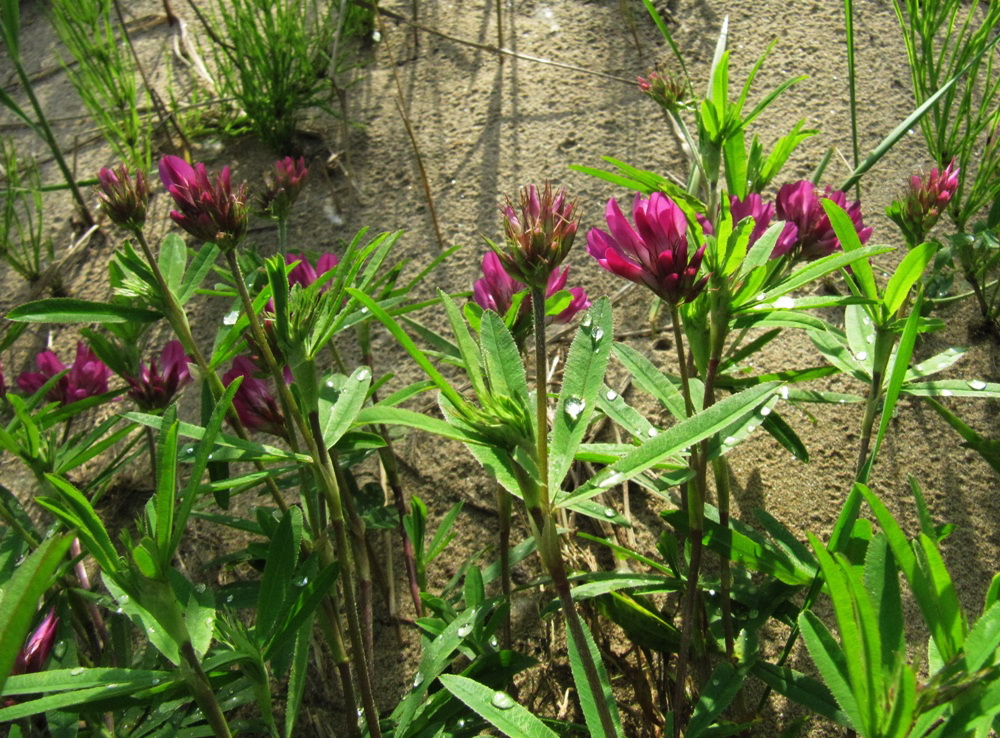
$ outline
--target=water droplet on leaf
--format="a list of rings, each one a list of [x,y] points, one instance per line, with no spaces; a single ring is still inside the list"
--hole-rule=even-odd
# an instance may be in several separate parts
[[[983,390],[987,387],[987,383],[981,380],[972,380],[968,382],[971,389],[979,391],[979,390]]]
[[[647,432],[648,436],[650,437],[654,437],[658,435],[658,431],[655,427],[650,427]]]
[[[413,687],[414,689],[420,686],[423,681],[423,676],[421,673],[417,673],[413,681]]]
[[[467,623],[462,625],[458,628],[457,633],[460,638],[464,638],[469,635],[472,630],[472,625]]]
[[[789,309],[793,308],[795,304],[794,299],[788,296],[782,296],[776,300],[774,304],[776,308],[785,309]]]
[[[616,514],[615,510],[609,507],[606,507],[603,512],[604,516],[607,518],[614,518]]]
[[[772,408],[768,406],[763,406],[760,411],[760,414],[765,417],[771,414],[772,410]]]
[[[84,673],[85,669],[82,667],[77,667],[70,670],[70,675],[73,676],[78,676]]]
[[[356,379],[359,381],[365,381],[371,378],[371,371],[367,368],[363,368],[358,370],[356,374]]]
[[[498,709],[505,710],[513,708],[515,704],[515,702],[511,696],[506,693],[501,691],[495,692],[491,701],[491,704]]]
[[[580,417],[584,410],[586,405],[585,400],[575,397],[571,397],[566,400],[564,407],[565,414],[572,420],[575,421]]]
[[[499,646],[499,641],[496,635],[490,637],[489,642],[489,643],[491,647],[496,648]]]
[[[944,389],[942,390],[941,391],[941,396],[949,397],[953,395],[952,391],[948,389]]]
[[[604,333],[603,329],[599,327],[595,327],[591,334],[592,338],[595,342],[599,342],[603,339]]]
[[[618,397],[617,393],[613,390],[608,390],[606,394],[606,399],[609,401],[614,401]]]
[[[856,359],[863,362],[864,361],[868,358],[868,355],[866,351],[859,351],[856,355]]]

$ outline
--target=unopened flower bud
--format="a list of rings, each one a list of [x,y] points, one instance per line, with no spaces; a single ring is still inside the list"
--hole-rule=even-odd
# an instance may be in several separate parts
[[[274,163],[274,167],[264,175],[265,188],[259,198],[258,209],[262,215],[279,220],[287,219],[293,205],[305,183],[308,173],[305,163],[305,159],[301,157],[296,160],[291,157],[286,157]]]
[[[193,167],[181,158],[174,156],[165,156],[160,160],[159,171],[162,182],[179,209],[170,213],[170,217],[181,227],[197,238],[217,244],[222,250],[226,251],[236,247],[246,234],[248,223],[247,187],[243,183],[232,189],[229,167],[224,167],[212,183],[203,163],[198,163]]]
[[[134,181],[123,163],[116,170],[101,168],[98,175],[99,182],[97,192],[101,210],[116,224],[131,231],[140,230],[145,223],[148,200],[148,189],[142,171],[136,171]]]

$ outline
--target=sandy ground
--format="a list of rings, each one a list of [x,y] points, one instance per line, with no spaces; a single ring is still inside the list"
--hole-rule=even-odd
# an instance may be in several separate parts
[[[482,235],[499,236],[498,199],[526,183],[551,179],[579,198],[583,229],[600,224],[606,198],[629,193],[571,169],[569,165],[601,166],[602,155],[677,177],[686,174],[676,141],[656,107],[637,90],[633,79],[659,63],[669,66],[673,58],[637,0],[503,0],[503,44],[515,52],[584,68],[579,71],[508,55],[502,63],[489,51],[453,39],[495,46],[497,31],[494,3],[468,0],[425,0],[419,3],[419,21],[444,35],[420,32],[416,44],[408,28],[387,18],[382,35],[349,98],[353,127],[345,147],[338,124],[319,114],[308,119],[305,147],[317,166],[333,151],[349,169],[332,167],[327,177],[313,177],[290,230],[293,248],[332,251],[366,225],[375,232],[405,229],[396,256],[410,258],[412,273],[440,250],[411,143],[397,108],[397,85],[423,161],[443,241],[465,247],[431,276],[420,292],[470,290],[483,252]],[[807,176],[828,147],[837,147],[823,182],[837,184],[849,173],[850,135],[842,5],[833,2],[701,1],[661,3],[699,88],[704,80],[722,20],[729,17],[732,80],[738,84],[771,41],[777,42],[750,95],[751,103],[790,75],[808,75],[765,113],[753,129],[768,147],[800,118],[821,132],[800,147],[777,184]],[[915,400],[903,399],[873,476],[873,488],[915,532],[907,474],[921,481],[936,521],[958,525],[944,550],[963,605],[977,615],[1000,553],[995,474],[929,410]],[[810,407],[816,421],[792,407],[783,411],[811,451],[808,465],[794,461],[769,437],[759,433],[732,453],[736,506],[743,519],[762,506],[798,534],[828,535],[850,483],[861,421],[860,406]],[[495,529],[491,485],[476,464],[459,446],[412,436],[399,445],[406,465],[408,490],[429,502],[435,520],[459,499],[468,502],[459,534],[432,579],[446,582],[465,555],[479,549]],[[877,0],[856,1],[861,150],[871,150],[913,107],[903,45],[890,5]],[[875,228],[871,243],[900,245],[895,228],[882,214],[913,172],[929,168],[919,131],[907,137],[860,183],[865,221]],[[969,353],[947,376],[997,380],[997,346],[969,338],[977,311],[969,301],[943,312],[949,328],[918,346],[921,357],[953,345],[970,346]],[[418,638],[408,631],[402,648],[388,627],[378,633],[380,692],[388,709],[407,688]],[[96,239],[64,272],[65,290],[73,296],[102,297],[106,261],[120,235],[109,230],[107,240]],[[250,140],[202,143],[196,153],[212,166],[231,164],[237,178],[257,179],[274,156]],[[55,65],[55,37],[33,2],[25,2],[22,38],[32,73]],[[789,333],[753,360],[764,371],[815,366],[822,360],[804,335]],[[585,255],[582,236],[571,258],[571,283],[583,284],[593,296],[614,293],[622,285]],[[38,92],[47,110],[69,116],[83,109],[62,72],[39,81]],[[170,28],[156,23],[135,37],[147,62],[160,79],[164,78]],[[986,437],[997,437],[996,403],[965,400],[949,405]],[[519,605],[524,650],[541,657],[549,645],[534,616],[538,598],[526,596]],[[615,308],[617,332],[645,328],[648,298],[634,291]],[[3,359],[8,380],[45,344],[46,333],[37,328]],[[76,151],[76,169],[83,177],[112,162],[108,148],[89,143]],[[339,707],[323,700],[319,686],[309,697],[310,731],[339,718]],[[67,205],[52,198],[51,230],[60,249],[71,239]],[[633,500],[646,542],[657,534],[659,501]],[[16,276],[0,268],[5,283],[0,306],[8,310],[28,293]],[[195,321],[207,342],[225,306],[202,303]],[[628,340],[669,369],[674,355],[650,337]],[[89,136],[89,123],[69,121],[56,130],[66,145]],[[401,353],[386,339],[379,339],[376,357],[382,368],[397,367]],[[228,545],[214,531],[198,529],[195,539],[218,553]],[[135,18],[161,16],[161,5],[136,1],[128,11]],[[27,151],[43,152],[40,144],[15,126],[6,128]],[[776,733],[786,721],[780,705],[765,716],[768,734]],[[822,386],[860,394],[864,389],[852,380],[835,380]],[[167,205],[161,194],[151,208],[161,233]],[[54,345],[66,355],[76,338],[55,332]],[[261,230],[252,235],[265,250],[273,248],[273,231]],[[0,57],[0,81],[10,91],[14,74]],[[398,0],[382,6],[409,15],[412,4]],[[176,2],[175,12],[196,26],[190,8]],[[875,262],[888,270],[900,257],[887,253]],[[650,409],[647,399],[633,391],[629,400]],[[612,362],[611,376],[620,381],[625,372]],[[45,180],[56,180],[55,168],[46,166]],[[417,378],[404,367],[400,380]],[[5,479],[17,471],[5,463]]]

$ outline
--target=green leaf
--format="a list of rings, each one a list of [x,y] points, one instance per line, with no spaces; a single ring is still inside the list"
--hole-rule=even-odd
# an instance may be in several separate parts
[[[269,636],[276,622],[279,613],[284,609],[292,584],[293,576],[298,562],[302,531],[302,514],[298,507],[292,506],[285,513],[280,521],[268,547],[267,558],[263,575],[261,579],[257,608],[257,616],[256,627],[262,641]]]
[[[894,315],[903,304],[910,289],[920,278],[927,266],[934,257],[938,249],[938,244],[934,242],[924,242],[907,253],[893,274],[886,286],[883,302],[889,315]]]
[[[572,629],[567,628],[568,642],[568,654],[575,685],[587,725],[592,735],[601,735],[605,733],[597,706],[597,700],[603,701],[610,713],[618,737],[623,736],[620,718],[611,683],[599,651],[586,624],[579,619],[585,643],[581,644],[574,638]],[[596,667],[603,694],[599,695],[593,694],[580,654],[582,647],[587,649]]]
[[[472,385],[473,390],[477,397],[485,397],[487,392],[479,360],[479,349],[470,332],[468,326],[459,309],[452,299],[446,293],[439,289],[436,294],[443,305],[457,343],[466,373]]]
[[[742,687],[745,679],[745,669],[736,670],[729,662],[723,662],[714,668],[707,684],[701,693],[685,732],[685,738],[700,738],[711,734],[712,727],[716,719],[729,705]]]
[[[589,310],[586,318],[582,320],[569,352],[564,369],[562,387],[556,404],[550,444],[549,479],[550,490],[559,488],[569,469],[595,409],[613,342],[612,333],[612,314],[609,299],[602,297]]]
[[[170,233],[160,242],[160,253],[158,259],[159,268],[170,291],[177,297],[181,286],[187,262],[187,248],[182,238],[175,233]]]
[[[613,346],[613,351],[616,357],[632,376],[638,386],[655,398],[679,420],[683,420],[687,418],[684,399],[678,387],[642,353],[621,342],[616,342]]]
[[[767,382],[726,398],[698,414],[663,431],[597,475],[578,489],[555,500],[556,506],[564,507],[600,494],[604,489],[621,483],[645,471],[661,461],[678,453],[724,428],[763,404],[780,385],[776,382]]]
[[[492,393],[518,400],[527,407],[529,393],[526,376],[521,356],[514,339],[501,317],[491,311],[485,311],[482,316],[480,328],[480,340],[486,372]]]
[[[165,557],[158,562],[158,568],[164,570],[169,567],[173,558],[173,552],[169,549],[173,534],[173,524],[176,498],[178,437],[178,423],[176,419],[176,405],[170,405],[164,417],[165,428],[161,430],[156,449],[156,468],[157,474],[155,500],[156,517],[155,522],[155,539],[158,551]]]
[[[883,678],[887,679],[892,676],[897,666],[896,662],[905,652],[905,633],[898,570],[884,534],[874,536],[869,543],[864,566],[864,576],[865,588],[874,607],[878,622],[879,634],[882,645],[882,662]]]
[[[840,708],[830,691],[824,684],[795,670],[758,660],[752,668],[752,674],[760,679],[770,688],[812,711],[842,726],[850,726],[846,715]]]
[[[336,387],[331,387],[332,382],[328,382],[320,387],[319,398],[319,419],[323,440],[328,448],[332,448],[355,423],[359,412],[364,405],[371,382],[371,370],[366,366],[360,366],[343,383],[338,392]]]
[[[49,587],[51,578],[59,567],[73,539],[73,535],[59,535],[44,540],[39,547],[20,564],[5,584],[0,602],[0,694],[35,618],[39,601]]]
[[[182,306],[188,302],[197,292],[205,278],[211,270],[220,251],[216,244],[204,243],[196,252],[195,256],[183,277],[177,296],[178,303]]]
[[[456,675],[442,675],[438,678],[447,690],[509,738],[557,738],[557,734],[550,729],[539,719],[505,693],[496,691],[471,679]]]
[[[799,615],[798,622],[805,644],[824,681],[843,712],[846,724],[855,730],[863,729],[864,723],[848,677],[848,669],[847,658],[825,625],[810,611],[806,610]]]
[[[309,656],[311,648],[311,637],[314,617],[310,616],[301,627],[296,637],[288,685],[284,729],[285,738],[293,738],[295,724],[300,710],[308,676]]]
[[[997,650],[1000,646],[1000,602],[996,602],[987,610],[983,614],[966,636],[963,648],[964,652],[965,672],[969,674],[976,672],[986,664],[990,659],[995,657]]]
[[[822,198],[820,202],[825,211],[845,253],[854,253],[862,250],[863,248],[854,224],[849,215],[835,202],[829,198]],[[867,258],[852,263],[851,267],[854,277],[858,281],[863,295],[872,300],[877,300],[879,296],[871,266]]]
[[[134,322],[143,323],[154,322],[164,317],[159,313],[143,309],[108,303],[95,302],[72,298],[49,298],[23,304],[10,311],[6,317],[10,320],[20,322],[66,323],[129,323]]]
[[[49,481],[58,493],[58,499],[36,498],[37,502],[57,515],[71,527],[76,527],[80,536],[85,542],[85,547],[105,572],[116,572],[118,568],[118,555],[103,523],[94,510],[89,500],[75,487],[63,478],[47,473],[44,477]]]

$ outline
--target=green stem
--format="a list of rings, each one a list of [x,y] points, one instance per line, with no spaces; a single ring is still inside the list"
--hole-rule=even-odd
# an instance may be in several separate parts
[[[192,691],[216,738],[229,738],[231,733],[227,722],[213,691],[189,640],[180,645],[180,651],[186,666],[185,673],[186,679]]]
[[[538,489],[536,500],[538,507],[529,510],[533,523],[539,552],[557,590],[571,635],[577,645],[579,655],[603,730],[605,738],[616,738],[617,734],[612,716],[604,696],[604,687],[588,645],[572,596],[562,557],[561,545],[551,513],[548,489],[549,480],[548,465],[547,362],[545,331],[545,299],[543,287],[532,286],[531,291],[535,339],[536,398]]]
[[[512,496],[500,483],[495,483],[499,522],[499,539],[501,571],[501,590],[508,607],[503,624],[503,649],[511,650],[512,641],[511,626],[511,613],[512,595],[510,565],[510,541],[512,514]]]
[[[287,218],[280,218],[277,220],[278,240],[279,252],[284,256],[287,252],[288,239],[287,222]]]

